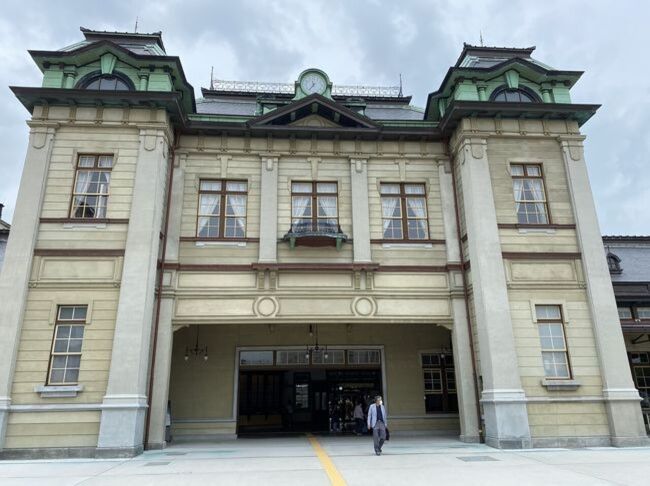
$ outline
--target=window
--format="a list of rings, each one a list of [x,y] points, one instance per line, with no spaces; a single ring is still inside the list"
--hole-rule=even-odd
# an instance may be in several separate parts
[[[607,261],[609,270],[611,274],[622,274],[622,269],[620,264],[621,260],[618,256],[613,253],[608,252],[606,256]]]
[[[427,208],[425,186],[424,184],[403,183],[382,183],[380,187],[383,225],[383,238],[389,240],[423,240],[428,238]]]
[[[297,233],[319,232],[330,233],[340,233],[338,217],[338,186],[336,182],[292,182],[292,232]]]
[[[427,413],[446,413],[458,411],[458,401],[456,387],[455,371],[453,361],[453,356],[450,354],[436,353],[423,353],[421,357],[422,373],[423,371],[425,409]]]
[[[520,89],[516,89],[501,88],[494,91],[490,98],[491,101],[504,102],[516,102],[523,103],[538,102],[537,96],[534,95],[531,91],[519,88]]]
[[[303,365],[309,365],[309,360],[308,353],[305,352],[305,350],[280,350],[276,352],[276,365],[294,365],[298,364]]]
[[[630,352],[628,355],[633,377],[637,388],[642,399],[641,404],[642,409],[647,411],[650,410],[650,352]]]
[[[644,410],[650,409],[650,366],[634,366],[632,367],[635,383],[637,388],[642,399],[641,406]]]
[[[542,165],[520,164],[513,164],[511,167],[516,211],[519,224],[548,224],[549,222],[547,203],[542,170]]]
[[[109,193],[109,188],[111,176],[111,170],[113,166],[113,155],[80,155],[78,158],[71,207],[71,217],[78,218],[97,219],[106,217],[107,204]]]
[[[270,350],[266,351],[240,351],[240,365],[245,366],[272,366],[274,362],[274,352]]]
[[[129,91],[134,89],[132,83],[126,78],[120,75],[113,74],[109,75],[104,74],[91,77],[91,78],[81,84],[81,89],[92,90],[119,91]]]
[[[369,365],[367,364],[377,365],[381,362],[379,350],[364,350],[361,349],[357,350],[348,350],[348,364],[353,365]]]
[[[329,350],[325,353],[324,351],[320,350],[314,350],[311,355],[312,363],[316,365],[331,364],[345,364],[345,350]]]
[[[59,306],[55,326],[47,383],[49,385],[66,385],[77,384],[80,366],[82,344],[87,313],[87,306]]]
[[[231,180],[201,180],[199,190],[199,206],[197,220],[197,237],[202,238],[244,238],[246,234],[247,194],[247,182]]]
[[[630,307],[618,307],[618,310],[619,318],[623,320],[628,319],[633,319],[632,310]]]
[[[556,379],[567,379],[571,378],[564,328],[560,305],[535,305],[541,345],[543,364],[546,377]]]
[[[637,318],[643,320],[650,319],[650,307],[637,307],[636,310]]]

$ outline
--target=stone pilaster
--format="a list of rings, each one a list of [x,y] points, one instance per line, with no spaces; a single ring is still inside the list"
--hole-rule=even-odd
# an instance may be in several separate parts
[[[484,413],[486,443],[496,448],[523,448],[531,446],[531,442],[525,394],[522,387],[518,368],[508,295],[487,154],[487,140],[478,138],[462,138],[457,149],[457,162],[460,166],[460,174],[467,231],[471,279],[475,310],[483,387],[481,399]]]
[[[171,356],[173,345],[173,333],[172,322],[174,303],[174,298],[170,295],[166,295],[165,290],[174,287],[174,271],[166,269],[163,279],[163,289],[157,333],[151,404],[149,423],[148,448],[155,449],[165,448],[165,440],[166,415],[169,393],[169,385],[171,366]],[[176,156],[172,178],[172,186],[167,234],[165,262],[178,262],[185,177],[184,173],[186,154],[180,154]]]
[[[163,449],[166,443],[165,438],[166,416],[169,391],[169,387],[173,342],[173,335],[172,320],[174,305],[174,298],[163,298],[161,304],[156,345],[156,357],[154,369],[151,405],[149,422],[148,449]]]
[[[0,450],[3,449],[11,399],[11,393],[16,359],[21,333],[33,253],[38,234],[39,221],[53,142],[56,130],[55,126],[30,122],[31,129],[28,148],[18,193],[11,230],[6,249],[0,280],[0,300],[2,304],[0,315]]]
[[[577,235],[580,247],[594,334],[598,355],[603,386],[603,394],[607,410],[612,444],[616,446],[634,446],[645,445],[649,443],[640,409],[640,397],[633,383],[608,267],[603,248],[601,235],[584,157],[583,144],[584,136],[560,137],[560,141],[575,219]]]
[[[262,156],[261,173],[260,216],[260,223],[259,263],[277,263],[278,215],[278,157]]]
[[[361,263],[371,262],[372,258],[371,254],[369,212],[368,187],[367,159],[361,158],[350,158],[351,176],[352,223],[353,247],[354,263]]]
[[[155,296],[156,275],[163,216],[165,179],[167,172],[167,149],[169,141],[166,132],[161,129],[141,129],[140,141],[124,260],[108,384],[103,402],[97,452],[98,456],[130,456],[140,453],[143,448],[144,422],[147,403],[147,391],[151,333]]]
[[[456,383],[459,405],[460,431],[460,439],[465,442],[480,442],[479,421],[477,413],[477,399],[474,372],[472,362],[468,317],[464,297],[462,293],[462,283],[460,251],[460,244],[458,236],[451,164],[449,159],[437,159],[445,240],[447,256],[447,263],[458,267],[458,270],[450,270],[448,274],[449,284],[452,295],[452,313],[453,317],[452,340]]]

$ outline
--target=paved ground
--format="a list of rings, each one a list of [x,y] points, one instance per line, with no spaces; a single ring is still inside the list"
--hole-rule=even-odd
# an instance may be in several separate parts
[[[528,450],[524,451],[501,451],[480,445],[467,445],[452,439],[424,437],[395,437],[384,447],[384,456],[374,456],[370,437],[294,437],[266,439],[243,439],[213,443],[175,445],[163,451],[149,452],[129,460],[0,461],[0,485],[82,486],[111,485],[127,486],[208,485],[264,486],[277,485],[323,486],[330,485],[402,485],[461,484],[484,485],[650,485],[650,448],[618,449],[613,448]]]

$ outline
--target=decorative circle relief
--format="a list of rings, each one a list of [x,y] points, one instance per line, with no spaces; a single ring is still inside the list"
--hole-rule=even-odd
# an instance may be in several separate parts
[[[279,303],[275,297],[269,297],[267,296],[258,298],[254,304],[253,309],[256,315],[260,317],[272,317],[276,315],[279,309]]]
[[[355,315],[363,317],[371,316],[375,314],[377,310],[377,305],[375,301],[372,297],[359,297],[354,300],[352,305],[352,309]]]

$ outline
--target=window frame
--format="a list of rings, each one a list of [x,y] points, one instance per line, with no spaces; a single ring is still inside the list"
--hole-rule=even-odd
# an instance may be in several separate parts
[[[336,200],[336,233],[341,233],[340,220],[339,187],[339,182],[336,180],[290,180],[290,216],[291,222],[290,227],[292,232],[294,229],[294,219],[307,219],[305,218],[295,218],[293,214],[294,206],[294,197],[304,197],[309,196],[311,200],[311,218],[312,232],[319,232],[318,220],[328,220],[334,218],[325,216],[321,217],[318,216],[318,197],[321,196],[329,197],[334,196]],[[336,192],[318,192],[318,184],[336,184]],[[311,192],[294,192],[294,184],[311,184]]]
[[[535,304],[535,318],[537,327],[542,359],[542,369],[544,369],[544,378],[548,380],[573,380],[574,376],[572,368],[566,332],[566,323],[563,305],[559,304]],[[547,349],[543,348],[541,343],[540,324],[560,324],[564,343],[564,350],[552,349]],[[564,377],[552,376],[548,376],[544,367],[543,357],[545,352],[564,352],[566,359],[566,361],[568,376]],[[560,315],[559,319],[546,319],[537,317],[537,307],[541,306],[553,306],[558,308]]]
[[[453,411],[452,403],[455,403],[455,407],[459,409],[457,382],[457,378],[454,359],[452,353],[439,351],[421,351],[419,354],[419,364],[421,371],[422,383],[425,401],[424,405],[426,414],[436,414],[459,413],[461,411]],[[435,395],[441,397],[442,411],[426,411],[427,404],[426,399],[427,395]],[[432,373],[437,374],[440,381],[440,390],[427,390],[426,386],[427,376],[428,373]],[[450,372],[453,374],[454,388],[449,387],[449,377]],[[425,357],[435,357],[437,362],[431,359],[429,363],[425,363]]]
[[[515,215],[518,225],[528,227],[547,227],[553,225],[553,220],[549,202],[548,192],[546,188],[545,174],[544,170],[543,163],[539,162],[511,162],[509,165],[509,170],[512,181],[513,198],[515,205]],[[518,200],[515,192],[514,181],[518,179],[520,180],[531,179],[537,179],[541,180],[542,187],[544,198],[543,203],[547,221],[546,223],[537,223],[521,222],[519,219],[519,213],[517,209],[517,204],[536,203],[539,201],[531,200]],[[532,176],[528,175],[528,167],[539,167],[540,176]],[[514,175],[512,170],[514,166],[519,166],[523,168],[524,172],[523,176]]]
[[[198,188],[197,210],[195,222],[196,229],[195,234],[197,239],[203,241],[247,241],[248,225],[248,199],[250,182],[246,179],[200,178]],[[244,216],[244,236],[225,236],[225,228],[227,216],[226,213],[226,201],[228,195],[242,195],[246,197],[246,210]],[[201,196],[204,194],[219,194],[220,211],[218,217],[218,224],[219,236],[212,236],[206,237],[199,234],[200,228],[199,223],[200,217],[216,217],[213,215],[207,215],[201,214]],[[227,191],[227,185],[229,182],[236,183],[246,183],[246,191]],[[214,183],[219,182],[221,186],[219,191],[203,190],[201,187],[204,182]]]
[[[511,88],[506,85],[501,85],[492,91],[488,100],[492,102],[507,103],[540,103],[541,101],[538,95],[531,89],[527,87],[521,85],[516,88]],[[516,92],[519,94],[523,94],[531,99],[529,101],[520,101],[496,100],[496,97],[502,94],[508,92]]]
[[[79,375],[81,368],[81,359],[83,346],[83,342],[85,335],[85,329],[88,323],[88,316],[89,306],[86,304],[59,304],[57,308],[48,363],[46,378],[45,382],[46,386],[74,386],[79,384]],[[58,356],[79,356],[79,366],[77,374],[77,380],[74,382],[52,382],[52,376],[54,358]],[[81,340],[81,344],[82,348],[77,352],[61,352],[55,351],[55,347],[58,334],[59,326],[82,327],[84,331]],[[86,309],[85,317],[82,319],[61,319],[61,309],[71,307],[82,307]],[[67,366],[63,370],[68,370]],[[65,380],[65,371],[64,378]]]
[[[68,213],[70,219],[81,221],[93,221],[98,220],[100,221],[108,219],[108,205],[110,197],[112,177],[112,172],[115,165],[115,161],[116,157],[115,153],[78,153],[74,167],[75,171],[72,184]],[[107,172],[111,174],[109,178],[107,194],[103,195],[99,193],[77,193],[76,189],[79,173],[82,172]],[[100,217],[96,216],[89,217],[87,216],[75,216],[75,198],[79,195],[93,195],[96,197],[106,197],[106,214]],[[80,161],[82,157],[94,157],[93,167],[80,167]],[[100,157],[112,157],[112,163],[110,168],[99,167],[99,161]]]
[[[77,89],[93,91],[118,92],[136,91],[136,86],[130,78],[120,72],[115,71],[110,74],[103,73],[100,71],[94,71],[81,78],[74,88]],[[105,90],[99,89],[89,89],[88,86],[97,80],[101,80],[103,78],[115,78],[123,83],[128,88],[125,90],[120,90],[114,89],[110,90],[106,89]]]
[[[410,242],[421,243],[431,241],[430,234],[430,227],[428,207],[428,201],[427,184],[424,182],[395,182],[381,181],[379,187],[381,217],[382,239],[383,242]],[[408,197],[420,197],[424,199],[424,204],[425,214],[424,218],[408,218],[407,205],[406,201]],[[383,212],[383,198],[400,198],[401,218],[385,218]],[[387,219],[394,220],[401,219],[402,238],[385,238],[384,229],[384,221]],[[408,232],[408,220],[420,221],[418,220],[424,220],[426,224],[426,233],[424,238],[410,238]],[[423,194],[407,194],[404,188],[408,185],[417,185],[422,187],[424,191]],[[382,193],[382,186],[389,186],[391,185],[399,185],[399,193]]]

